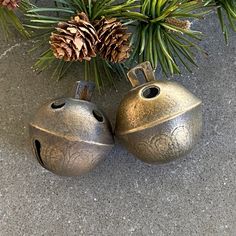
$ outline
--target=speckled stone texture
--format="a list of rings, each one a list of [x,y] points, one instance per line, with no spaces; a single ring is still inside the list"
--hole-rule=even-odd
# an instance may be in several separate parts
[[[30,149],[28,137],[28,122],[40,105],[52,98],[73,95],[74,82],[82,78],[82,68],[78,66],[60,82],[51,80],[49,70],[37,75],[30,67],[36,57],[25,53],[31,46],[32,42],[24,42],[17,36],[8,43],[4,43],[1,35],[0,54],[0,180],[0,236],[25,235],[29,236],[38,235],[54,236],[69,235],[115,235],[120,236],[133,235],[137,236],[146,235],[163,235],[184,236],[195,235],[234,236],[236,232],[236,103],[236,34],[231,34],[230,45],[226,47],[215,16],[209,16],[202,23],[196,22],[192,25],[196,29],[200,28],[209,36],[200,43],[209,53],[208,57],[198,56],[199,69],[195,69],[193,74],[185,73],[176,79],[203,100],[204,122],[204,134],[195,149],[187,157],[163,166],[151,166],[138,161],[122,147],[118,143],[108,158],[93,172],[83,177],[73,178],[58,177],[41,168],[34,160]],[[114,123],[116,110],[122,95],[128,90],[127,82],[118,82],[118,93],[109,88],[102,97],[95,93],[95,100],[105,111]]]

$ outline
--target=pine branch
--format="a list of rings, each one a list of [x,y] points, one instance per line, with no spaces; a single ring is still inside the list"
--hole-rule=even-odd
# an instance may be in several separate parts
[[[92,23],[93,23],[105,16],[109,18],[115,16],[120,18],[121,14],[126,12],[131,9],[139,7],[136,0],[127,0],[120,4],[116,4],[114,0],[99,0],[95,1],[85,0],[55,0],[55,7],[45,7],[43,8],[35,6],[26,12],[25,16],[27,20],[25,26],[36,32],[34,37],[38,39],[38,45],[32,50],[41,50],[46,46],[44,53],[40,56],[34,66],[39,71],[46,69],[50,66],[54,67],[53,78],[60,79],[70,67],[66,67],[62,60],[55,58],[48,43],[50,36],[56,33],[60,22],[67,22],[74,17],[80,12],[84,12]],[[85,80],[91,79],[95,81],[100,92],[102,86],[106,83],[105,78],[107,82],[114,85],[114,74],[123,74],[122,67],[118,66],[114,63],[109,64],[107,61],[97,56],[96,58],[92,58],[91,61],[84,61]],[[100,77],[100,74],[105,74],[107,76]],[[77,62],[72,60],[71,64],[75,64]],[[41,34],[41,38],[38,38],[37,34]],[[63,65],[66,69],[61,69]]]
[[[42,54],[36,64],[39,70],[47,68],[50,64],[55,66],[54,76],[58,78],[62,77],[70,67],[68,64],[57,59],[52,52],[48,43],[51,34],[57,32],[59,22],[67,22],[81,12],[85,13],[93,25],[104,17],[108,19],[114,17],[118,18],[121,22],[134,32],[131,39],[132,53],[127,63],[112,63],[99,57],[92,58],[90,62],[84,62],[85,66],[85,79],[92,79],[96,82],[99,89],[106,83],[105,78],[107,82],[114,83],[114,74],[125,77],[124,67],[128,68],[137,62],[150,61],[155,69],[160,69],[165,76],[181,73],[180,66],[181,65],[191,72],[191,66],[197,66],[195,59],[195,52],[199,51],[206,54],[206,53],[198,44],[202,37],[202,33],[192,29],[191,22],[195,19],[201,19],[213,9],[217,9],[222,29],[224,33],[226,41],[228,41],[228,27],[224,19],[226,14],[230,27],[236,31],[236,0],[181,0],[125,0],[117,5],[116,0],[54,0],[55,6],[43,8],[31,5],[30,8],[25,15],[27,19],[25,26],[36,32],[35,36],[38,40],[37,50],[42,50],[46,44],[45,54]],[[99,77],[101,73],[107,75],[103,77]],[[76,63],[71,61],[70,65]],[[0,25],[3,28],[2,21]],[[107,58],[106,53],[103,54]]]
[[[234,0],[207,0],[209,1],[205,1],[205,5],[208,6],[215,7],[217,10],[217,12],[222,31],[224,35],[226,43],[228,44],[229,34],[229,26],[235,33],[236,31],[236,1]],[[225,21],[225,16],[228,20],[228,25]]]
[[[141,62],[146,61],[150,61],[154,69],[162,69],[163,74],[167,76],[170,74],[172,75],[181,73],[179,66],[181,63],[187,70],[191,71],[189,64],[196,65],[193,55],[193,49],[199,50],[200,48],[195,41],[201,40],[201,32],[192,30],[190,21],[185,19],[200,19],[209,12],[201,1],[178,0],[170,1],[160,1],[156,0],[150,1],[146,0],[142,0],[139,14],[134,17],[130,13],[126,13],[128,18],[135,19],[137,23],[135,33],[132,40],[134,49],[128,64],[130,66],[138,61]]]
[[[30,36],[29,32],[26,30],[17,14],[18,12],[22,14],[26,12],[29,8],[30,10],[31,4],[27,1],[29,0],[23,0],[18,4],[17,4],[13,1],[8,2],[8,0],[5,4],[4,0],[0,5],[0,21],[2,32],[3,33],[6,41],[11,33],[11,29],[9,28],[13,27],[23,36],[27,38],[31,37]]]

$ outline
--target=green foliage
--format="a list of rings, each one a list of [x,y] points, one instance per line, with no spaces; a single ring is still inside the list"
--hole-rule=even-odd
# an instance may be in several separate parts
[[[30,35],[24,27],[22,23],[14,10],[10,10],[4,7],[0,7],[0,25],[1,31],[4,35],[6,41],[11,33],[11,29],[10,26],[12,26],[23,36],[28,38]],[[27,0],[22,0],[19,5],[19,9],[18,7],[17,11],[23,13],[30,9],[31,5]]]
[[[183,64],[184,67],[191,71],[189,64],[192,64],[196,66],[192,50],[195,49],[201,50],[195,41],[201,40],[201,32],[192,30],[186,25],[190,26],[190,22],[185,20],[186,18],[191,19],[202,18],[209,10],[203,12],[203,4],[199,1],[192,1],[184,0],[180,1],[176,0],[172,1],[164,0],[155,0],[151,1],[147,0],[142,0],[139,16],[132,17],[136,20],[135,28],[136,27],[135,33],[132,40],[134,50],[129,62],[133,63],[145,61],[150,61],[154,69],[161,68],[163,73],[167,76],[170,74],[172,75],[180,72],[179,64]],[[176,21],[176,24],[172,24],[171,21]],[[182,22],[183,26],[180,26]],[[186,26],[184,26],[185,22]]]
[[[213,9],[217,9],[222,29],[228,42],[228,27],[224,20],[223,14],[226,14],[230,25],[236,32],[236,0],[230,0],[151,0],[125,0],[117,5],[116,0],[54,0],[55,6],[51,7],[42,8],[34,6],[25,15],[28,20],[26,26],[37,32],[36,39],[36,44],[34,50],[45,49],[34,66],[40,71],[47,68],[52,65],[56,66],[53,75],[59,80],[75,62],[66,62],[55,58],[51,50],[48,42],[51,34],[54,30],[59,21],[67,21],[78,12],[84,12],[88,15],[91,22],[102,17],[117,17],[134,32],[132,36],[131,43],[133,51],[130,58],[126,64],[112,64],[98,57],[94,58],[89,62],[84,62],[85,70],[85,80],[89,79],[93,77],[99,88],[105,83],[104,78],[113,83],[114,73],[125,77],[124,67],[129,68],[138,62],[150,61],[155,69],[160,69],[165,76],[181,73],[181,65],[191,72],[191,66],[197,66],[194,58],[197,51],[205,52],[198,46],[198,42],[202,39],[202,33],[191,28],[191,22],[197,19],[201,19]]]
[[[40,34],[35,34],[36,44],[33,50],[46,47],[44,51],[40,56],[38,60],[34,66],[37,70],[41,71],[53,65],[55,69],[52,77],[60,80],[70,67],[77,62],[68,62],[61,60],[55,58],[48,43],[51,33],[55,31],[55,28],[59,22],[67,21],[78,12],[85,12],[89,18],[91,22],[104,16],[109,17],[120,17],[121,13],[141,6],[136,4],[135,6],[136,0],[127,0],[119,4],[114,4],[115,0],[99,0],[95,1],[87,0],[89,1],[81,0],[54,0],[55,6],[46,8],[34,7],[25,14],[28,19],[26,26],[37,32],[41,31]],[[113,78],[114,78],[113,74],[124,76],[125,73],[122,65],[118,65],[105,61],[97,56],[96,58],[92,58],[90,62],[83,62],[85,67],[85,80],[92,78],[94,79],[99,90],[105,83],[104,78],[108,78],[109,83],[114,83]],[[107,76],[100,76],[104,74]]]
[[[229,36],[228,24],[226,24],[224,19],[224,15],[226,15],[227,18],[229,23],[229,25],[236,33],[236,1],[234,0],[208,0],[206,1],[205,2],[205,6],[209,6],[216,7],[220,23],[222,29],[226,42],[228,44]]]

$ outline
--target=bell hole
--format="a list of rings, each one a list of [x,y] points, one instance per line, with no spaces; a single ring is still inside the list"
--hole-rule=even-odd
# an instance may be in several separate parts
[[[37,140],[35,140],[34,143],[34,147],[36,156],[38,161],[41,165],[42,166],[44,167],[44,165],[43,161],[41,157],[41,143]]]
[[[95,110],[93,110],[93,115],[97,121],[102,122],[104,121],[104,119],[103,115],[99,112]]]
[[[59,109],[65,106],[65,101],[57,101],[53,103],[52,102],[51,107],[53,109]]]
[[[143,93],[142,91],[142,96],[145,98],[150,99],[155,97],[159,95],[160,93],[160,89],[157,87],[147,87],[149,88],[144,88]]]

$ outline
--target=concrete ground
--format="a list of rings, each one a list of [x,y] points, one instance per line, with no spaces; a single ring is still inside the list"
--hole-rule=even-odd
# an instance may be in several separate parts
[[[236,77],[236,34],[231,35],[229,47],[225,45],[215,16],[209,16],[202,24],[195,22],[193,28],[200,28],[209,36],[200,44],[209,52],[209,57],[199,56],[198,60],[199,68],[195,70],[193,74],[186,73],[176,79],[203,100],[204,124],[204,134],[195,149],[185,158],[176,161],[164,166],[151,166],[138,161],[122,147],[118,143],[110,155],[96,170],[85,176],[74,178],[58,177],[41,168],[34,160],[30,149],[28,137],[28,124],[31,118],[40,105],[52,98],[56,97],[73,95],[72,90],[75,81],[81,79],[82,73],[81,67],[67,75],[65,79],[58,83],[50,79],[50,73],[46,71],[38,75],[30,69],[35,57],[25,53],[31,46],[31,42],[23,42],[18,36],[6,43],[1,36],[0,53],[0,206],[0,236],[25,235],[29,236],[38,235],[136,235],[172,235],[176,236],[203,235],[235,236],[236,232],[236,127],[235,119],[236,113]],[[118,93],[109,88],[101,98],[97,93],[94,99],[105,111],[114,123],[115,112],[122,95],[128,90],[127,82],[118,82]]]

